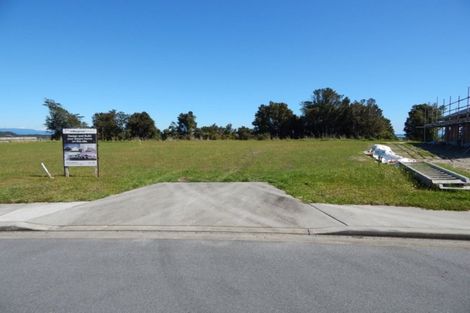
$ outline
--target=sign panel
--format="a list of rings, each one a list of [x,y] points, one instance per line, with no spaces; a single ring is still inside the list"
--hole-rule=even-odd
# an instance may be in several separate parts
[[[97,129],[81,128],[76,128],[72,129],[63,129],[63,145],[64,167],[83,166],[91,166],[96,167],[98,166],[97,143]]]

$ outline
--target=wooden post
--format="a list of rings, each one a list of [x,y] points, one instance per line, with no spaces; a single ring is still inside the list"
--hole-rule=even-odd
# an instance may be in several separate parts
[[[98,135],[97,133],[96,146],[96,155],[97,161],[95,169],[95,176],[98,177],[99,177],[99,158],[100,160],[99,155],[99,148]]]
[[[62,149],[62,156],[64,167],[64,175],[65,177],[69,177],[69,173],[68,169],[65,165],[65,159],[64,146],[65,148],[64,136],[63,129],[61,132]]]

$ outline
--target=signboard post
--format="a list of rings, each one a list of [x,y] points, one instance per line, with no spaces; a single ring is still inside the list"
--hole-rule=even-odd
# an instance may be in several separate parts
[[[95,167],[95,174],[98,178],[99,176],[98,148],[97,143],[97,130],[89,128],[70,128],[68,129],[63,129],[62,133],[64,169],[64,175],[69,178],[69,167],[84,166]]]

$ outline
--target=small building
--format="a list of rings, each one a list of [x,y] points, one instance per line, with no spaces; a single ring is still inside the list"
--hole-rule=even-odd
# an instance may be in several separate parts
[[[0,137],[0,142],[25,142],[38,141],[38,137],[28,136],[10,136],[12,137],[6,136],[8,137]]]

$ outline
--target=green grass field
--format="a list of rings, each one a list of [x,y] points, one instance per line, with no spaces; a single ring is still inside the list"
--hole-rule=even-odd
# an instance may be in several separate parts
[[[71,168],[71,178],[63,177],[61,142],[9,143],[0,145],[0,203],[91,200],[154,183],[184,181],[194,182],[207,181],[227,182],[238,181],[262,181],[267,182],[306,202],[316,202],[346,204],[378,204],[422,207],[431,209],[470,210],[470,192],[432,190],[421,186],[404,171],[394,166],[379,164],[362,154],[373,142],[354,140],[276,140],[272,141],[229,141],[103,142],[99,144],[101,178],[93,177],[93,168]],[[56,179],[50,180],[41,169],[40,162],[44,162]]]

